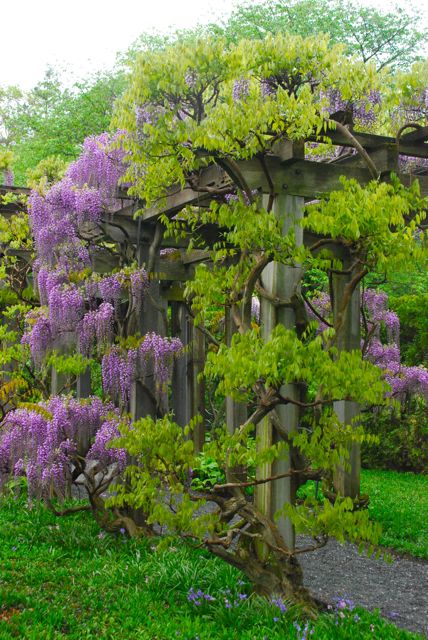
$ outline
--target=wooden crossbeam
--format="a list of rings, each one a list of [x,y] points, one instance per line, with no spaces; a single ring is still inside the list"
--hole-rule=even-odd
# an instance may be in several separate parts
[[[401,142],[405,144],[408,143],[423,143],[428,141],[428,126],[425,126],[404,134],[401,137]],[[428,145],[424,145],[427,147],[425,151],[428,151]]]
[[[411,134],[404,134],[399,141],[399,154],[424,158],[428,157],[428,145],[420,143],[424,140],[418,137],[413,138]],[[361,145],[367,150],[373,150],[385,145],[395,145],[396,141],[394,137],[352,131],[352,134]],[[339,130],[329,130],[325,137],[330,139],[333,144],[348,147],[352,146],[349,139],[343,135]],[[314,136],[311,141],[317,141]]]
[[[195,204],[197,205],[212,200],[212,193],[203,191],[197,191],[189,187],[181,188],[180,185],[173,185],[167,192],[166,197],[161,205],[157,207],[150,207],[144,210],[142,216],[144,221],[155,219],[164,213],[172,215],[185,207],[185,206]],[[205,169],[201,170],[198,183],[201,189],[207,189],[221,188],[228,185],[232,186],[231,182],[222,169],[217,165],[211,165]]]

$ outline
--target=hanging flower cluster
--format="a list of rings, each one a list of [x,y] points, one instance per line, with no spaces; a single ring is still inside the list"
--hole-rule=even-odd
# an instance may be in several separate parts
[[[149,280],[147,272],[141,268],[132,271],[126,270],[100,278],[95,276],[87,279],[80,285],[70,284],[65,272],[60,270],[50,270],[43,266],[36,273],[37,286],[41,303],[48,309],[28,313],[26,331],[22,339],[22,344],[28,344],[35,363],[40,364],[45,354],[52,346],[55,339],[65,333],[76,332],[81,353],[89,358],[95,345],[99,352],[112,342],[115,314],[116,309],[123,295],[129,290],[131,301],[137,314],[141,311],[142,304],[149,287]]]
[[[108,447],[108,443],[114,438],[119,436],[120,415],[111,403],[103,403],[99,398],[93,397],[83,401],[54,396],[48,402],[42,403],[32,409],[18,409],[7,414],[2,426],[0,437],[0,479],[4,483],[9,477],[27,474],[29,496],[48,497],[53,484],[58,495],[63,495],[67,484],[71,479],[71,475],[77,455],[96,460],[105,466],[116,464],[122,469],[126,463],[126,454],[124,450]],[[94,443],[88,452],[83,444],[94,439]]]
[[[85,222],[97,223],[101,220],[102,206],[101,194],[95,189],[86,187],[78,188],[69,177],[53,185],[45,196],[33,189],[29,198],[29,210],[30,220],[39,262],[52,269],[60,265],[71,270],[77,270],[89,265],[89,257],[86,247],[78,235],[79,226]]]
[[[362,301],[367,310],[368,314],[367,323],[368,321],[368,329],[371,335],[375,335],[378,339],[380,336],[380,329],[382,325],[386,328],[388,343],[399,344],[400,322],[396,313],[388,309],[388,297],[386,293],[372,289],[368,289],[363,294]]]
[[[104,302],[96,310],[90,311],[84,315],[78,326],[77,330],[79,342],[79,351],[87,357],[91,356],[94,345],[96,345],[99,351],[104,347],[111,343],[113,339],[114,313],[114,308],[111,304]]]
[[[158,390],[162,391],[169,380],[172,372],[173,359],[178,356],[183,347],[181,341],[177,338],[162,337],[154,333],[148,333],[138,348],[128,350],[124,354],[118,347],[114,347],[102,359],[102,375],[104,391],[114,400],[119,401],[126,405],[129,400],[132,383],[138,379],[142,379],[150,373],[154,375]]]
[[[330,115],[340,112],[349,112],[355,122],[362,126],[369,128],[376,124],[377,117],[381,103],[381,96],[379,91],[373,89],[364,97],[356,101],[345,100],[342,95],[339,89],[333,88],[327,91],[326,98],[328,102],[327,110]]]
[[[4,169],[3,172],[3,179],[2,181],[4,186],[9,187],[13,186],[14,178],[14,174],[12,170],[10,169]]]
[[[362,300],[365,311],[361,321],[367,335],[366,341],[362,341],[363,357],[383,370],[385,379],[391,387],[392,395],[403,400],[407,394],[419,394],[425,396],[428,400],[428,372],[423,366],[416,366],[408,367],[402,364],[399,345],[400,323],[397,314],[388,309],[388,296],[385,292],[369,289],[364,292]],[[322,318],[328,319],[331,314],[331,305],[329,296],[325,293],[321,293],[310,301],[312,306]],[[323,331],[328,325],[320,320],[307,304],[307,310],[309,318],[319,323],[318,331]],[[381,339],[381,328],[385,330],[387,341],[385,345]]]
[[[46,309],[31,310],[26,317],[26,330],[21,340],[21,344],[28,344],[30,349],[31,355],[35,364],[40,366],[47,351],[51,348],[53,340],[51,326]]]
[[[119,182],[123,175],[125,167],[123,162],[125,154],[120,145],[121,132],[111,135],[105,132],[97,136],[90,136],[85,139],[82,152],[78,159],[69,166],[66,176],[78,187],[93,187],[100,195],[105,206],[113,203]]]

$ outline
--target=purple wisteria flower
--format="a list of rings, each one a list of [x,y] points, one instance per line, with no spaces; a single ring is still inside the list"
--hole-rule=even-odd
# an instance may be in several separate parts
[[[53,340],[52,330],[50,321],[47,315],[47,309],[43,309],[34,310],[28,313],[26,317],[26,330],[21,340],[21,344],[28,344],[31,352],[31,356],[35,364],[40,365],[46,353],[52,348]]]
[[[49,316],[52,332],[58,335],[61,333],[75,330],[84,314],[85,305],[82,293],[75,285],[57,285],[52,288],[48,295]]]
[[[141,309],[143,300],[146,293],[148,292],[150,284],[148,275],[145,269],[140,269],[135,271],[130,274],[130,287],[132,300],[134,308],[138,313]]]
[[[3,184],[7,187],[11,187],[13,186],[14,178],[14,172],[10,169],[8,169],[3,171]]]
[[[77,186],[97,189],[102,199],[106,205],[110,205],[115,196],[118,184],[126,169],[124,162],[125,153],[120,143],[123,132],[119,132],[113,134],[103,133],[97,136],[89,136],[84,141],[82,153],[78,159],[69,166],[66,176]]]
[[[401,364],[401,357],[399,344],[400,324],[398,314],[388,309],[388,297],[385,292],[368,289],[363,293],[362,300],[365,313],[362,323],[367,334],[367,339],[362,341],[363,357],[377,366],[384,372],[384,378],[391,387],[393,396],[401,400],[405,399],[407,394],[419,394],[428,399],[428,371],[422,366],[407,367]],[[321,320],[313,311],[311,307],[317,311],[318,315],[327,321],[331,316],[331,305],[329,296],[324,293],[320,293],[311,300],[311,306],[306,305],[308,317],[318,323],[317,333],[325,330],[328,325]],[[386,334],[386,343],[382,343],[381,334],[382,326]]]
[[[332,115],[339,112],[348,112],[356,123],[369,128],[373,126],[376,122],[381,103],[381,93],[377,90],[372,90],[366,95],[354,101],[344,99],[339,88],[331,88],[325,93],[321,91],[320,98],[327,101],[327,114]]]
[[[123,289],[124,281],[122,274],[118,273],[107,276],[101,279],[98,284],[98,289],[100,296],[104,301],[112,303],[116,303],[120,300]]]
[[[138,348],[123,352],[116,346],[111,349],[109,353],[104,356],[102,362],[102,375],[104,391],[115,401],[120,401],[126,405],[129,400],[132,384],[135,380],[144,378],[148,373],[152,373],[155,379],[157,390],[162,393],[172,373],[172,366],[174,358],[178,356],[184,346],[178,338],[163,337],[153,333],[148,333]]]
[[[270,97],[274,95],[277,89],[277,84],[275,79],[273,78],[265,78],[261,80],[260,85],[260,89],[263,97],[266,98]]]
[[[232,95],[234,102],[238,102],[244,100],[248,97],[250,88],[250,84],[248,79],[242,78],[235,81],[233,86]]]
[[[90,358],[95,343],[99,351],[112,342],[113,338],[114,314],[114,307],[109,303],[102,303],[97,310],[92,310],[85,314],[79,324],[77,330],[79,342],[79,349],[82,354]]]
[[[49,496],[53,484],[58,495],[64,495],[66,484],[70,482],[73,465],[77,455],[81,456],[95,457],[99,464],[109,465],[115,464],[122,469],[126,462],[126,454],[124,450],[107,448],[110,441],[119,436],[118,426],[121,421],[120,416],[111,403],[103,403],[99,398],[93,397],[86,402],[57,396],[53,396],[48,402],[40,403],[38,410],[18,409],[8,413],[3,423],[0,438],[0,481],[5,482],[13,475],[21,475],[25,473],[27,477],[29,494],[33,496]],[[85,443],[95,438],[93,448],[88,454]]]

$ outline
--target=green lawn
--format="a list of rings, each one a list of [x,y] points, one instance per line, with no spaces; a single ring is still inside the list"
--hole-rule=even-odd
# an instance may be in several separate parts
[[[418,557],[428,559],[428,475],[422,475],[389,471],[362,470],[361,486],[362,492],[370,495],[370,502],[369,509],[372,517],[382,524],[383,530],[381,544],[401,552],[406,552]]]
[[[177,640],[301,640],[306,637],[315,640],[356,640],[369,639],[396,640],[415,639],[420,637],[398,629],[376,615],[356,610],[321,616],[311,627],[315,633],[305,636],[303,630],[305,621],[300,621],[301,631],[295,627],[297,611],[290,610],[284,614],[276,606],[251,595],[249,586],[237,571],[203,552],[189,549],[180,544],[162,553],[154,552],[151,540],[133,541],[123,536],[103,536],[90,515],[85,513],[58,519],[37,504],[29,510],[22,499],[2,502],[0,513],[0,640],[16,638],[37,640],[54,639]],[[216,600],[212,601],[199,597],[199,606],[188,600],[190,588],[202,591]]]

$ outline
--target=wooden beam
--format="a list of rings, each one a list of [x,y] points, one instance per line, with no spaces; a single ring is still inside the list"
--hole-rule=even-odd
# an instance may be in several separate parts
[[[397,145],[393,144],[384,145],[369,151],[370,157],[380,175],[392,173],[390,172],[398,173],[398,152]],[[332,160],[331,164],[342,167],[345,166],[350,166],[362,168],[367,168],[367,163],[359,153],[352,155],[348,155],[344,158],[339,156],[337,159]]]
[[[313,198],[334,190],[341,189],[340,177],[343,176],[357,180],[361,184],[367,184],[371,178],[369,171],[365,168],[342,166],[305,160],[297,160],[291,164],[284,165],[277,157],[267,157],[265,163],[276,193]],[[240,168],[248,184],[251,189],[260,189],[265,193],[269,193],[270,185],[258,159],[239,162]]]
[[[172,215],[176,213],[188,205],[196,205],[208,202],[212,199],[212,193],[208,193],[203,191],[198,191],[188,187],[183,188],[179,185],[175,185],[169,189],[163,202],[157,207],[153,206],[143,210],[142,219],[145,221],[153,220],[163,214]],[[229,184],[233,185],[222,169],[218,165],[214,164],[201,171],[199,177],[199,185],[202,189],[209,188],[221,188]]]
[[[394,137],[352,131],[352,134],[363,147],[368,150],[375,149],[383,145],[397,144]],[[405,133],[401,139],[399,145],[399,153],[405,155],[420,157],[428,157],[428,145],[421,144],[407,139]],[[325,137],[330,139],[333,144],[348,147],[352,146],[349,140],[339,130],[329,130]],[[308,141],[317,141],[315,136]]]
[[[402,143],[406,144],[411,143],[425,143],[428,139],[428,126],[425,126],[407,133],[403,133],[400,139]],[[427,146],[427,152],[428,150],[428,144]]]

